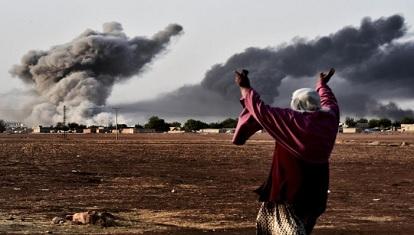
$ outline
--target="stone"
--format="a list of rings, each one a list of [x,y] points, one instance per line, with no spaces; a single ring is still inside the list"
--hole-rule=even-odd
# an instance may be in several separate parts
[[[55,224],[61,224],[65,223],[66,219],[62,217],[56,216],[58,217],[54,217],[52,220],[52,223]]]

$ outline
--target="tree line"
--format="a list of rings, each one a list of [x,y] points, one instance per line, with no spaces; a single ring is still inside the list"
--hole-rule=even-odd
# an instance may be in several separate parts
[[[388,129],[392,127],[401,127],[401,124],[414,124],[414,118],[412,117],[404,117],[400,120],[396,120],[392,121],[392,120],[387,118],[383,118],[375,119],[377,118],[369,119],[369,120],[365,118],[355,119],[350,117],[346,117],[345,120],[345,125],[349,127],[355,127],[363,125],[365,125],[369,128],[373,128]]]
[[[237,124],[237,119],[228,118],[220,122],[207,123],[200,120],[189,119],[182,124],[179,122],[172,122],[168,123],[163,119],[157,116],[151,116],[148,120],[144,125],[136,124],[134,127],[138,129],[153,129],[158,132],[163,132],[167,131],[172,127],[176,127],[181,129],[187,132],[192,132],[207,128],[235,128]],[[350,117],[345,117],[345,125],[349,127],[355,127],[361,124],[366,125],[370,128],[388,129],[392,127],[399,127],[403,124],[414,124],[414,117],[403,117],[402,119],[393,121],[387,118],[378,118],[369,119],[363,118],[357,119]],[[49,129],[57,131],[61,130],[66,131],[71,130],[84,129],[88,127],[82,124],[72,122],[65,125],[59,121],[55,126],[50,126]],[[0,120],[0,134],[6,130],[6,123],[2,120]],[[120,129],[129,127],[125,124],[118,124],[118,128]],[[116,126],[112,124],[109,124],[108,129],[116,129]],[[88,126],[93,127],[97,128],[99,126]]]
[[[165,132],[170,130],[170,127],[176,127],[183,130],[187,132],[192,132],[207,128],[235,128],[237,124],[237,119],[228,118],[220,122],[216,122],[208,123],[198,120],[192,119],[188,119],[183,125],[178,121],[168,123],[163,119],[156,116],[151,116],[148,120],[144,125],[136,124],[134,127],[138,129],[152,129],[158,132]],[[66,124],[59,122],[55,125],[48,126],[49,129],[57,131],[64,131],[84,129],[88,127],[84,124],[80,124],[73,122]],[[107,127],[109,130],[126,128],[129,126],[125,124],[118,124],[117,128],[115,124],[109,124]],[[0,120],[0,133],[6,130],[6,125],[4,121]],[[88,128],[99,128],[95,125],[93,125]]]
[[[187,132],[192,132],[197,131],[201,129],[212,128],[235,128],[237,124],[237,119],[228,118],[220,122],[216,122],[208,123],[198,120],[192,119],[188,119],[183,125],[179,122],[174,122],[168,123],[163,119],[162,119],[157,116],[152,116],[144,126],[138,125],[140,124],[135,125],[135,128],[140,128],[153,129],[159,132],[163,132],[167,131],[172,127],[176,127],[182,129]]]

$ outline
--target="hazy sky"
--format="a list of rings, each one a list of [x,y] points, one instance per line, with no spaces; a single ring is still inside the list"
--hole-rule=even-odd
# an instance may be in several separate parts
[[[109,103],[127,102],[150,98],[162,93],[170,91],[185,84],[194,84],[200,82],[212,65],[224,62],[232,55],[252,46],[259,47],[276,46],[297,36],[309,38],[314,38],[320,35],[327,35],[347,25],[359,25],[362,18],[368,16],[374,18],[396,14],[404,16],[409,27],[409,32],[413,32],[411,26],[414,22],[414,1],[280,1],[210,0],[206,1],[174,0],[145,0],[126,1],[80,0],[60,1],[56,0],[28,1],[17,0],[0,2],[0,23],[2,43],[0,45],[0,94],[16,88],[20,89],[26,87],[19,79],[11,77],[8,71],[13,64],[17,64],[25,53],[32,49],[46,50],[51,46],[68,42],[88,28],[101,31],[103,22],[116,21],[122,24],[125,33],[129,36],[150,36],[171,23],[177,23],[183,26],[184,34],[169,45],[169,51],[153,62],[149,71],[115,86],[109,99]]]

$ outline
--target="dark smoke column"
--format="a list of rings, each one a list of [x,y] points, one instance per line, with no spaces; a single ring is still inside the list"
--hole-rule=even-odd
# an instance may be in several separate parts
[[[29,51],[21,60],[21,65],[16,65],[10,70],[11,74],[34,86],[41,99],[36,105],[30,107],[31,111],[27,121],[34,123],[48,124],[61,120],[63,105],[66,105],[69,109],[68,115],[69,121],[80,122],[94,122],[94,118],[98,114],[95,108],[104,105],[112,90],[113,85],[117,82],[127,79],[142,72],[153,61],[156,56],[165,50],[172,37],[182,33],[182,26],[175,24],[171,24],[151,37],[140,37],[128,38],[123,31],[121,24],[116,22],[112,22],[103,24],[103,32],[99,32],[89,29],[68,43],[51,47],[48,51]]]
[[[263,48],[251,47],[230,57],[223,63],[214,65],[206,73],[201,83],[190,86],[184,86],[174,91],[152,100],[121,105],[130,111],[151,111],[165,115],[211,117],[236,117],[241,108],[238,98],[240,94],[238,87],[234,85],[234,70],[242,68],[248,69],[252,85],[260,94],[262,99],[269,103],[277,102],[277,106],[288,106],[291,98],[291,93],[281,92],[282,86],[288,84],[294,84],[295,89],[311,85],[301,85],[300,82],[314,81],[313,77],[319,72],[334,67],[339,79],[331,82],[341,107],[342,114],[361,117],[366,116],[388,117],[393,119],[397,119],[414,114],[413,109],[401,109],[395,102],[414,99],[414,43],[414,39],[402,40],[407,34],[407,25],[403,16],[397,15],[375,19],[364,18],[359,26],[346,26],[330,34],[312,39],[297,38],[287,43],[274,47],[267,47]]]

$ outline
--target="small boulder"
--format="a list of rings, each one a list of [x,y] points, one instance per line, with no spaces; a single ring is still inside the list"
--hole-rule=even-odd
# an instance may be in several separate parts
[[[65,223],[66,219],[62,217],[57,216],[53,218],[52,221],[53,224],[61,224]]]
[[[96,224],[98,224],[102,226],[103,227],[109,227],[114,226],[116,225],[115,221],[115,217],[110,213],[106,212],[99,212],[97,215],[97,219]]]

